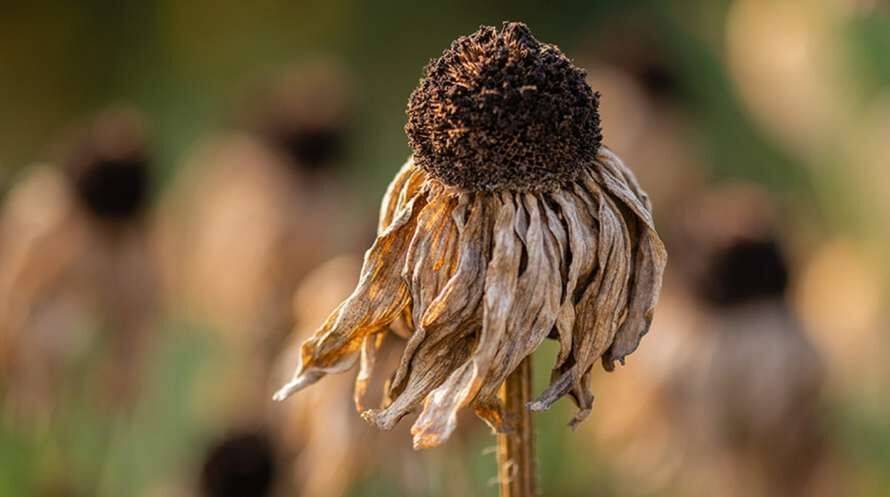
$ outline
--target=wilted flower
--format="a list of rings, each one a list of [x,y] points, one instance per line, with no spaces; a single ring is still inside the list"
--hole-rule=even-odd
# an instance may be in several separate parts
[[[152,250],[150,197],[152,173],[152,152],[142,116],[134,110],[116,109],[101,113],[75,133],[59,161],[59,167],[35,166],[10,192],[0,215],[0,299],[0,363],[12,404],[22,404],[26,411],[51,412],[44,404],[56,400],[56,393],[70,368],[100,341],[111,351],[101,365],[114,373],[99,375],[110,384],[108,397],[117,405],[132,400],[155,316],[158,291]]]
[[[348,157],[354,110],[354,103],[351,93],[351,76],[336,60],[323,59],[310,63],[303,63],[289,68],[278,78],[265,82],[249,101],[249,107],[243,113],[246,127],[272,149],[276,150],[288,164],[299,170],[300,174],[311,177],[314,172],[329,176]]]
[[[351,111],[347,76],[329,65],[300,66],[259,85],[237,114],[235,126],[204,136],[187,155],[180,174],[161,200],[159,238],[163,256],[163,270],[167,301],[172,312],[209,327],[229,361],[233,374],[222,379],[215,377],[201,390],[222,405],[212,411],[225,420],[263,419],[268,396],[270,373],[281,342],[292,326],[291,300],[298,281],[330,255],[356,246],[356,223],[347,221],[351,197],[338,179],[337,171],[348,148]]]
[[[388,471],[393,484],[399,484],[404,495],[415,495],[424,491],[411,485],[415,478],[410,477],[423,472],[417,462],[406,456],[404,447],[390,443],[392,433],[381,434],[348,411],[354,399],[348,385],[354,380],[348,375],[338,375],[329,379],[326,387],[305,391],[299,402],[294,402],[277,411],[276,426],[280,429],[276,437],[287,451],[293,470],[293,485],[296,495],[303,497],[340,497],[347,494],[352,484],[372,471]],[[294,295],[294,325],[292,342],[276,364],[274,382],[285,380],[292,374],[293,363],[299,355],[299,342],[311,336],[336,305],[350,295],[357,282],[361,263],[360,257],[351,254],[337,257],[320,265],[302,279]],[[403,338],[388,335],[376,356],[378,367],[393,369],[398,366]],[[376,382],[373,387],[383,387]]]
[[[586,85],[584,72],[573,66],[557,47],[536,41],[524,24],[508,23],[499,31],[491,26],[459,39],[427,68],[419,88],[410,97],[406,130],[414,152],[390,186],[383,200],[377,240],[367,252],[358,286],[302,347],[300,364],[293,380],[275,395],[280,400],[331,373],[345,372],[361,358],[357,394],[363,393],[383,331],[401,319],[411,331],[399,367],[389,382],[383,407],[364,412],[362,417],[387,430],[408,413],[422,410],[412,429],[415,448],[442,444],[455,428],[458,409],[469,406],[496,428],[501,426],[502,412],[496,393],[506,377],[550,335],[559,340],[560,349],[550,385],[530,407],[543,410],[568,393],[580,408],[573,425],[588,415],[593,399],[589,384],[592,365],[600,358],[607,370],[634,350],[650,325],[667,255],[654,228],[649,200],[620,159],[601,143],[596,94]]]
[[[609,452],[616,467],[634,488],[646,487],[649,493],[670,492],[685,495],[833,495],[837,478],[836,471],[825,471],[830,451],[823,410],[826,362],[785,297],[795,275],[778,232],[779,213],[767,191],[748,185],[736,184],[688,194],[682,223],[671,237],[685,250],[675,258],[673,283],[664,297],[670,299],[656,326],[656,335],[643,353],[641,366],[607,385],[609,398],[632,392],[634,402],[608,412],[609,422],[600,424],[595,443]]]
[[[226,435],[209,447],[201,467],[199,483],[202,497],[264,497],[273,494],[279,471],[278,453],[264,430],[245,430]]]
[[[240,356],[251,347],[262,347],[261,364],[268,365],[268,345],[281,339],[291,326],[290,301],[297,281],[331,253],[353,245],[354,231],[348,222],[332,222],[344,218],[349,205],[347,192],[340,186],[336,172],[348,149],[351,111],[347,77],[333,63],[298,67],[261,85],[240,112],[237,128],[206,137],[188,155],[179,178],[163,202],[163,239],[166,258],[165,274],[171,288],[172,304],[184,313],[212,326],[236,341]]]

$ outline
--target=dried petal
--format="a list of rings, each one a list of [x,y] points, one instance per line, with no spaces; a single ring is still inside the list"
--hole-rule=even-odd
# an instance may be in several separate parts
[[[303,363],[289,389],[302,388],[325,374],[353,365],[358,347],[362,345],[362,367],[356,382],[356,402],[360,409],[380,337],[372,335],[388,326],[404,328],[409,335],[399,367],[386,387],[384,408],[365,411],[362,417],[383,429],[390,429],[407,413],[422,411],[412,429],[416,449],[441,445],[456,427],[458,410],[470,406],[495,429],[502,429],[504,416],[495,394],[505,378],[555,330],[561,346],[550,385],[530,407],[534,411],[548,408],[562,396],[571,395],[579,407],[573,426],[589,414],[594,399],[590,387],[593,364],[601,358],[606,369],[635,348],[650,322],[666,259],[663,246],[654,229],[648,198],[616,155],[604,147],[598,157],[567,189],[536,192],[457,192],[439,183],[408,161],[388,190],[381,211],[381,233],[366,258],[360,285],[303,348]]]
[[[603,167],[598,170],[605,188],[637,216],[636,231],[633,235],[636,242],[631,289],[631,295],[628,305],[628,316],[617,333],[613,344],[606,353],[603,362],[604,368],[612,371],[616,360],[624,362],[624,358],[637,348],[641,339],[649,330],[660,291],[665,267],[667,262],[667,255],[664,245],[656,233],[651,213],[651,206],[647,196],[619,157],[606,147],[602,147],[599,157],[600,163]]]
[[[487,399],[495,396],[500,385],[525,357],[533,353],[550,332],[558,317],[560,298],[562,290],[559,258],[557,244],[549,231],[541,203],[535,195],[527,194],[520,196],[520,203],[528,214],[528,228],[524,234],[517,232],[522,240],[526,266],[520,276],[516,290],[516,298],[506,326],[510,332],[498,346],[498,350],[480,394],[480,398]]]
[[[361,412],[365,410],[363,400],[375,366],[377,353],[383,342],[385,335],[380,333],[372,335],[368,335],[363,338],[360,359],[360,369],[355,381],[354,394],[354,403],[357,411]]]
[[[359,284],[353,293],[326,321],[319,332],[305,342],[301,349],[301,362],[293,379],[275,394],[275,400],[282,400],[297,391],[317,381],[326,374],[340,372],[350,369],[355,364],[355,353],[365,336],[379,331],[393,320],[408,302],[408,288],[400,276],[409,238],[405,232],[412,232],[416,226],[418,213],[424,207],[426,200],[422,195],[412,199],[399,213],[396,219],[378,238],[366,254]]]
[[[521,254],[521,244],[512,226],[520,224],[514,199],[508,194],[500,194],[501,201],[494,228],[494,242],[491,260],[485,275],[485,288],[482,329],[472,357],[451,374],[447,381],[427,396],[422,413],[411,429],[416,448],[438,445],[446,440],[456,425],[456,414],[458,409],[467,405],[479,390],[483,377],[487,372],[495,355],[497,346],[506,332],[507,321],[515,298]]]

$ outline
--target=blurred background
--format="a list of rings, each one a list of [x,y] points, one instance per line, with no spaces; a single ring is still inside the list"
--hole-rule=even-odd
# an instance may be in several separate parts
[[[566,496],[831,495],[890,496],[890,375],[887,300],[890,279],[890,5],[881,0],[560,1],[542,5],[524,1],[498,2],[211,1],[86,2],[35,2],[4,6],[0,28],[0,496],[250,496],[495,495],[494,437],[476,420],[460,423],[464,431],[439,450],[412,453],[405,419],[394,432],[375,432],[352,409],[352,373],[327,381],[284,405],[270,402],[271,394],[292,371],[298,342],[309,335],[355,284],[363,250],[373,238],[379,198],[409,151],[403,131],[405,104],[427,61],[477,26],[521,19],[539,39],[559,45],[587,74],[601,98],[605,142],[630,164],[653,199],[658,226],[672,256],[653,329],[623,369],[596,373],[597,402],[588,421],[572,433],[570,402],[535,417],[542,494]],[[557,347],[547,343],[535,372],[540,392]]]

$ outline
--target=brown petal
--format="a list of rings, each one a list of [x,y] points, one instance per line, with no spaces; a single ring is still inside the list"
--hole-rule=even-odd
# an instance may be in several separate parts
[[[429,305],[405,348],[399,368],[388,389],[393,401],[384,409],[366,412],[363,416],[380,427],[389,430],[401,417],[418,408],[431,391],[442,384],[454,370],[467,360],[477,337],[477,330],[481,327],[480,310],[484,280],[478,277],[486,267],[485,255],[488,250],[493,221],[489,213],[493,211],[493,201],[482,195],[461,195],[452,217],[459,235],[458,259],[457,268],[442,290]]]
[[[445,381],[452,372],[464,362],[471,352],[475,333],[453,333],[440,340],[422,342],[412,357],[410,373],[404,387],[385,408],[366,411],[361,416],[367,421],[384,430],[392,429],[401,418],[419,408],[424,398],[434,389]]]
[[[613,370],[615,361],[624,362],[624,358],[638,347],[640,340],[649,330],[660,291],[668,254],[654,227],[649,200],[638,184],[635,177],[619,157],[604,146],[600,153],[598,171],[604,188],[637,216],[639,222],[627,223],[635,227],[633,235],[635,243],[635,251],[627,318],[618,330],[613,344],[603,357],[603,366],[608,370]]]
[[[626,356],[636,350],[642,337],[648,332],[654,315],[655,308],[660,292],[663,275],[667,260],[667,254],[663,244],[655,231],[643,226],[640,230],[638,245],[636,249],[633,278],[631,282],[631,291],[628,307],[628,315],[616,334],[615,340],[603,358],[603,366],[610,371],[614,369],[614,362],[617,360],[623,363]]]
[[[562,290],[560,265],[561,261],[557,242],[548,228],[546,210],[551,209],[536,195],[528,193],[517,196],[517,200],[528,214],[527,230],[524,234],[517,231],[523,242],[526,264],[525,270],[520,274],[516,290],[516,294],[506,327],[508,333],[497,346],[497,351],[479,396],[486,400],[495,397],[499,387],[510,373],[517,368],[523,359],[534,352],[552,329],[558,317]]]
[[[505,193],[500,195],[501,204],[498,210],[494,228],[494,244],[492,248],[492,257],[485,275],[485,292],[483,306],[483,326],[474,352],[470,359],[451,374],[446,382],[431,392],[426,398],[422,412],[412,428],[416,448],[440,445],[447,439],[455,427],[457,410],[467,405],[477,393],[496,353],[497,347],[505,333],[516,292],[522,247],[513,227],[521,225],[520,209],[515,206],[510,194]]]
[[[383,232],[391,223],[396,214],[406,205],[409,200],[415,197],[423,186],[427,179],[427,175],[421,170],[414,165],[413,157],[409,159],[402,167],[388,187],[381,203],[381,207],[378,225],[378,234]]]
[[[390,387],[394,393],[398,393],[407,377],[410,364],[418,347],[426,339],[428,330],[433,332],[432,341],[461,329],[475,328],[482,324],[472,322],[476,317],[481,300],[484,281],[479,276],[484,270],[486,262],[485,257],[490,241],[490,227],[492,223],[487,214],[491,209],[481,195],[475,195],[471,198],[465,195],[459,200],[459,204],[452,217],[458,233],[458,257],[457,268],[442,290],[428,306],[426,310],[417,322],[416,327],[405,348],[400,366],[395,375]]]
[[[409,284],[412,301],[412,318],[415,323],[420,323],[427,308],[449,280],[455,269],[458,259],[456,251],[458,244],[458,230],[452,216],[459,201],[454,197],[445,195],[437,195],[430,199],[429,203],[418,216],[417,227],[408,249],[402,276]]]
[[[377,353],[384,340],[385,335],[381,333],[372,335],[368,335],[363,338],[360,357],[360,368],[355,380],[354,395],[354,403],[357,411],[361,412],[365,410],[363,402],[366,391],[371,378],[376,359]]]
[[[409,178],[415,170],[412,159],[410,158],[403,165],[388,186],[381,202],[378,225],[378,233],[382,232],[390,225],[397,210],[399,198],[404,187]]]
[[[627,293],[627,284],[631,266],[630,239],[626,226],[616,205],[601,191],[579,192],[578,198],[591,209],[596,208],[600,227],[597,248],[597,268],[595,278],[585,290],[576,308],[577,315],[573,335],[572,364],[562,366],[562,374],[531,406],[537,410],[549,408],[552,402],[571,390],[580,410],[571,423],[574,425],[581,421],[589,412],[592,406],[593,397],[589,387],[589,371],[593,363],[607,350],[624,315],[624,305]]]
[[[598,224],[596,220],[591,214],[585,203],[569,192],[559,191],[553,194],[553,198],[557,203],[567,226],[569,245],[571,256],[568,277],[565,283],[564,295],[559,317],[556,324],[560,342],[560,352],[558,356],[554,371],[561,367],[569,357],[573,341],[572,337],[575,319],[576,291],[579,284],[589,281],[594,270],[596,262],[598,231]]]
[[[654,229],[651,204],[647,195],[641,188],[632,172],[628,169],[620,158],[606,147],[602,147],[599,154],[597,163],[600,167],[596,170],[599,174],[599,184],[634,212],[647,226]]]
[[[356,359],[355,354],[365,336],[378,331],[396,318],[404,306],[408,304],[408,288],[400,276],[408,244],[416,227],[418,215],[426,203],[426,196],[420,195],[410,200],[394,221],[376,240],[366,254],[359,283],[351,296],[332,313],[318,332],[301,346],[301,360],[293,379],[275,394],[275,399],[282,400],[291,394],[317,381],[326,374],[342,372],[352,367]]]

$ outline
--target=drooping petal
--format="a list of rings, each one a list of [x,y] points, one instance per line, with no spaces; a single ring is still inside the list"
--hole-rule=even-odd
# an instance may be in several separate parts
[[[416,228],[418,216],[426,204],[426,196],[418,195],[410,200],[393,222],[376,240],[366,254],[359,283],[352,295],[331,314],[319,331],[302,345],[300,363],[293,379],[275,395],[275,399],[282,400],[293,393],[317,381],[326,374],[345,371],[354,365],[356,358],[355,354],[365,336],[379,331],[397,317],[401,311],[409,302],[407,286],[400,276],[411,235]]]
[[[528,193],[516,197],[528,215],[527,229],[525,233],[516,232],[522,240],[526,264],[520,275],[516,289],[516,296],[507,324],[508,333],[499,344],[479,396],[484,402],[491,403],[499,387],[510,373],[517,368],[523,359],[534,352],[551,331],[558,317],[562,291],[559,248],[558,242],[549,230],[546,211],[550,208],[536,195]]]
[[[326,373],[342,371],[353,365],[361,347],[362,366],[356,381],[356,402],[359,409],[373,365],[382,327],[400,325],[407,340],[399,367],[386,385],[384,407],[363,412],[363,418],[388,430],[407,414],[422,410],[412,429],[416,449],[442,444],[455,429],[458,410],[471,404],[490,425],[501,429],[504,417],[496,392],[505,379],[555,329],[561,346],[550,385],[530,407],[534,410],[547,409],[562,396],[571,395],[580,409],[571,424],[576,425],[591,411],[593,396],[590,387],[593,363],[601,359],[606,370],[634,349],[650,323],[665,264],[664,248],[654,229],[649,201],[618,157],[604,147],[595,164],[566,189],[532,193],[479,193],[450,191],[408,161],[388,189],[381,210],[381,229],[377,241],[367,255],[359,288],[331,316],[319,332],[304,345],[302,363],[294,380],[280,396],[312,383]]]
[[[518,274],[522,250],[521,242],[514,229],[521,229],[523,209],[518,209],[511,194],[504,193],[499,196],[500,202],[494,227],[494,240],[491,259],[485,274],[485,292],[483,306],[482,328],[474,351],[470,359],[452,372],[447,381],[433,391],[427,396],[420,416],[412,427],[415,447],[430,447],[441,444],[448,438],[456,425],[457,410],[469,404],[478,392],[495,356],[498,345],[507,331],[507,324],[517,292]]]
[[[634,229],[632,236],[634,240],[634,259],[627,318],[616,334],[614,342],[603,358],[603,365],[608,370],[613,370],[615,361],[623,362],[625,357],[637,348],[641,339],[649,330],[660,291],[667,260],[667,254],[664,246],[655,229],[648,197],[639,186],[634,176],[617,155],[603,146],[599,159],[601,167],[596,170],[606,191],[618,200],[637,217],[636,222],[629,223]],[[588,176],[588,184],[593,179]]]
[[[407,251],[402,277],[409,283],[412,302],[412,318],[415,323],[420,323],[427,308],[440,292],[453,274],[458,262],[457,248],[459,232],[452,216],[458,203],[457,198],[445,195],[433,196],[418,217],[417,227]]]
[[[486,255],[490,242],[492,221],[488,213],[492,211],[491,201],[481,196],[461,196],[451,216],[458,232],[458,262],[452,276],[419,319],[402,355],[401,363],[390,385],[388,393],[392,400],[385,408],[364,413],[364,418],[384,429],[389,429],[405,415],[419,408],[423,401],[431,391],[443,383],[453,371],[467,360],[477,338],[477,330],[481,327],[480,308],[484,281],[480,277],[486,266]]]
[[[462,198],[461,204],[453,216],[459,233],[458,264],[456,271],[434,301],[430,303],[420,322],[420,326],[426,328],[436,328],[456,321],[460,322],[476,316],[484,287],[484,281],[478,276],[485,271],[492,233],[493,219],[491,215],[493,201],[475,194],[472,199]]]
[[[649,227],[654,229],[654,225],[651,206],[648,196],[640,187],[634,176],[619,157],[607,148],[603,147],[600,152],[597,163],[599,167],[592,171],[589,171],[581,177],[589,186],[592,181],[618,199]],[[598,181],[593,178],[593,173],[598,176]]]
[[[552,194],[560,209],[567,228],[571,260],[568,277],[564,284],[564,294],[559,317],[556,325],[560,343],[560,351],[554,369],[555,373],[569,358],[573,342],[573,333],[576,316],[575,306],[581,294],[576,295],[579,286],[590,280],[595,269],[598,233],[598,222],[590,213],[585,204],[570,192],[558,191]]]
[[[363,400],[375,366],[377,354],[383,342],[385,335],[381,333],[368,335],[363,338],[360,357],[360,368],[355,380],[354,395],[353,399],[357,411],[361,412],[365,410]]]
[[[667,256],[663,243],[655,232],[644,226],[638,235],[639,241],[636,249],[633,278],[631,284],[627,317],[617,332],[613,343],[603,357],[603,365],[608,370],[613,370],[615,360],[623,363],[626,356],[636,350],[642,338],[650,328],[661,287]]]
[[[413,160],[409,159],[402,166],[394,178],[389,184],[382,199],[380,209],[378,221],[378,233],[382,232],[391,224],[394,215],[398,208],[399,198],[404,187],[409,178],[414,172]]]
[[[395,394],[400,390],[409,370],[415,351],[427,337],[428,329],[432,332],[431,341],[452,333],[459,328],[474,328],[482,324],[472,323],[477,314],[482,295],[484,281],[479,276],[484,270],[486,262],[485,255],[488,249],[491,223],[486,214],[489,210],[487,203],[481,196],[462,196],[457,207],[451,215],[458,233],[457,267],[449,280],[416,321],[416,327],[405,348],[401,362],[390,387]]]
[[[593,397],[589,385],[589,372],[592,365],[608,349],[625,314],[624,309],[627,293],[627,285],[632,263],[629,233],[618,208],[603,191],[576,189],[576,201],[586,206],[591,217],[599,220],[599,234],[596,253],[596,271],[592,281],[584,290],[577,304],[573,335],[572,359],[560,367],[561,374],[531,406],[536,410],[547,409],[556,400],[566,393],[571,392],[580,410],[572,421],[573,427],[588,415],[592,406]]]
[[[362,413],[362,418],[384,430],[392,429],[399,420],[406,415],[417,410],[425,398],[448,378],[450,374],[466,360],[473,348],[475,333],[456,333],[448,335],[436,342],[423,342],[412,357],[412,367],[403,388],[385,408],[369,410]]]
[[[378,225],[378,234],[382,233],[392,222],[396,214],[406,205],[409,200],[413,198],[418,194],[421,187],[425,184],[426,176],[422,171],[415,167],[413,158],[410,158],[402,167],[388,187],[381,203]]]

